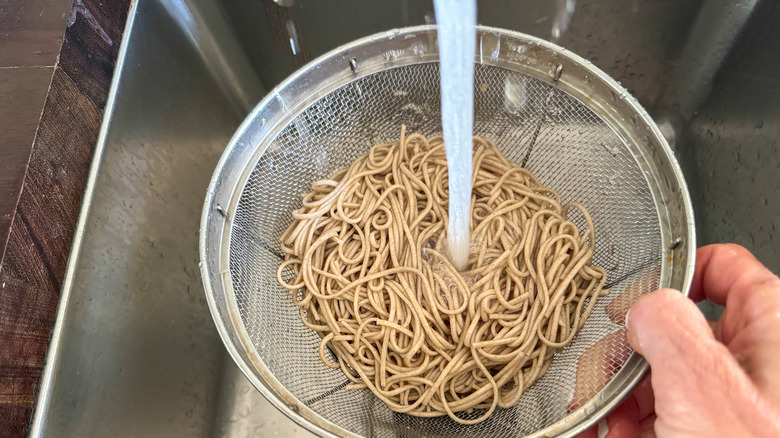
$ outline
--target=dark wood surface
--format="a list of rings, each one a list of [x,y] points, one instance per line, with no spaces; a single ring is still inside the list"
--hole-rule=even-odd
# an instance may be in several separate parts
[[[13,214],[18,200],[38,123],[54,68],[54,65],[38,67],[16,67],[0,68],[0,262],[6,244]]]
[[[61,47],[72,0],[0,0],[0,263],[5,249],[12,217],[19,197],[34,138],[59,51]]]
[[[54,66],[62,43],[68,17],[72,7],[72,0],[0,0],[0,67]]]
[[[129,0],[75,0],[72,11],[63,24],[65,35],[59,60],[51,69],[42,91],[28,81],[28,87],[7,83],[4,89],[1,73],[6,69],[0,68],[0,99],[11,94],[14,99],[41,99],[44,111],[32,126],[34,141],[25,152],[9,152],[17,162],[22,158],[26,172],[10,221],[10,230],[4,258],[0,267],[0,400],[0,436],[24,436],[28,429],[59,299],[59,295],[88,173],[129,5]],[[22,35],[15,34],[14,39],[36,39],[38,33],[21,31]],[[30,127],[17,127],[19,139],[29,134]],[[36,42],[47,55],[52,48],[41,42]],[[0,100],[0,111],[5,111],[5,102]],[[5,193],[0,193],[0,201],[5,200]]]

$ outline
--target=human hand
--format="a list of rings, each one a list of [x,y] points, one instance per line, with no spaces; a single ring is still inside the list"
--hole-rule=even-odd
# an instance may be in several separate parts
[[[638,300],[631,309],[627,318],[628,341],[650,364],[651,372],[623,403],[597,426],[579,436],[617,438],[637,436],[704,436],[709,437],[780,436],[780,280],[745,249],[737,245],[721,244],[699,248],[689,300],[677,291],[667,289],[654,292]],[[706,298],[726,308],[719,322],[708,322],[693,302]]]

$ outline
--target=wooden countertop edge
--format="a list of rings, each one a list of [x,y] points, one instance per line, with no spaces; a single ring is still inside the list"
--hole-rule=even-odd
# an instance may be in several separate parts
[[[25,436],[28,430],[59,300],[61,287],[89,169],[131,0],[76,0],[46,98],[18,203],[12,219],[8,242],[0,270],[0,344],[0,436],[8,437]]]

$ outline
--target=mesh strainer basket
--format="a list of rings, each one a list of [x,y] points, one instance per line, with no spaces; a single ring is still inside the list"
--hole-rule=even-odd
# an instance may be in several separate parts
[[[309,191],[311,183],[349,165],[373,145],[398,139],[401,123],[411,132],[433,135],[441,132],[438,52],[435,26],[424,26],[371,36],[337,49],[312,62],[280,85],[254,109],[233,137],[213,176],[203,211],[200,246],[202,276],[213,318],[227,348],[246,376],[276,406],[301,425],[320,435],[387,437],[573,435],[589,426],[619,402],[647,369],[643,359],[632,351],[625,340],[624,317],[627,308],[642,295],[662,286],[687,291],[691,278],[695,247],[692,210],[683,177],[661,133],[639,104],[616,82],[582,58],[545,41],[509,31],[480,27],[475,65],[475,133],[494,141],[508,159],[525,165],[546,186],[559,191],[563,202],[576,201],[586,206],[595,224],[596,242],[594,263],[607,269],[609,295],[600,298],[590,319],[570,344],[555,354],[552,366],[511,409],[498,409],[484,422],[466,427],[444,417],[421,418],[393,412],[368,390],[348,390],[342,370],[327,368],[318,357],[319,336],[304,326],[288,292],[277,284],[276,271],[282,259],[278,238],[292,221],[291,212],[300,207],[301,195]]]

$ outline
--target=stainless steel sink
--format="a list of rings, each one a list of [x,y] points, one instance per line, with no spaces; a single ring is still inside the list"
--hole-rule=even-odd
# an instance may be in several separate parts
[[[31,430],[33,436],[301,436],[311,435],[271,407],[249,384],[225,352],[208,312],[197,268],[197,236],[201,207],[209,178],[225,145],[245,114],[272,87],[304,62],[345,42],[382,30],[423,23],[433,17],[429,2],[408,1],[386,2],[295,0],[137,0],[132,7],[71,256],[59,312]],[[780,262],[775,236],[780,222],[780,157],[780,61],[774,44],[780,36],[780,6],[771,0],[757,1],[534,1],[494,0],[480,4],[480,22],[551,39],[589,59],[622,82],[650,110],[674,142],[695,200],[700,243],[727,240],[744,243],[777,272]]]

